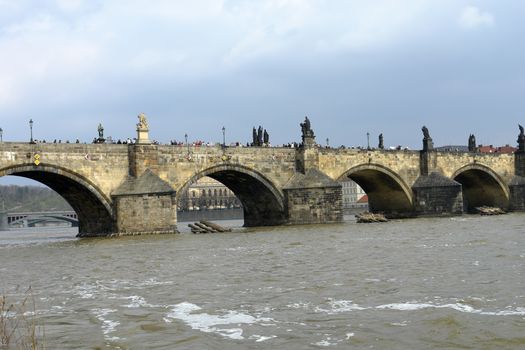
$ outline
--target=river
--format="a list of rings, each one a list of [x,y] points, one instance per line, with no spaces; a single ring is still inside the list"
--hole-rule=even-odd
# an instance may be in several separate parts
[[[220,222],[236,229],[231,233],[193,235],[186,232],[179,235],[99,239],[75,239],[75,231],[31,229],[0,232],[0,292],[12,299],[22,298],[24,289],[31,287],[36,309],[36,318],[45,331],[46,349],[437,349],[524,349],[525,343],[525,213],[489,217],[471,216],[398,220],[380,224],[356,224],[350,216],[343,224],[241,229],[241,221]]]

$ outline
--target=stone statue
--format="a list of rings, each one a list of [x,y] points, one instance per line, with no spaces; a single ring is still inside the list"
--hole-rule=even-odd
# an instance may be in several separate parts
[[[262,146],[263,142],[263,130],[262,126],[260,126],[258,127],[257,136],[257,146]]]
[[[253,146],[257,146],[257,132],[255,127],[253,127],[252,133],[252,137],[253,141],[252,144]]]
[[[383,135],[381,132],[379,135],[379,141],[378,148],[380,149],[384,149],[384,142]]]
[[[309,119],[306,115],[304,123],[300,123],[300,124],[302,132],[302,138],[304,143],[305,138],[312,138],[315,136],[313,131],[311,128],[311,124]]]
[[[425,125],[424,127],[423,125],[422,130],[424,137],[424,139],[431,139],[430,135],[429,134],[428,128]]]
[[[525,135],[523,126],[519,125],[517,126],[519,126],[520,134],[519,134],[517,142],[518,142],[518,152],[522,153],[525,152]]]
[[[146,117],[147,116],[143,113],[141,113],[138,115],[139,123],[137,124],[137,128],[140,130],[148,130],[149,128],[148,123]]]
[[[266,132],[266,128],[265,130],[264,128],[263,137],[264,144],[268,145],[269,141],[269,135],[267,131]]]
[[[103,139],[103,135],[104,129],[101,123],[99,123],[98,128],[99,139]]]
[[[433,142],[431,137],[430,136],[428,128],[425,126],[422,127],[423,137],[424,135],[423,142],[423,151],[428,151],[433,149]]]
[[[475,152],[477,147],[476,146],[476,140],[474,135],[472,133],[469,137],[468,142],[468,148],[469,152]]]

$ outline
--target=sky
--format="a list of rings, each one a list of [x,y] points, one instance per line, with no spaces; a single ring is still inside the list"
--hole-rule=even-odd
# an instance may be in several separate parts
[[[36,139],[90,142],[97,135],[97,125],[102,122],[106,136],[123,139],[136,136],[137,115],[142,112],[148,116],[151,138],[162,142],[192,140],[222,142],[222,126],[228,142],[251,142],[252,126],[267,128],[273,146],[301,140],[300,124],[308,115],[319,144],[335,146],[367,146],[367,132],[374,147],[381,132],[386,147],[400,145],[420,150],[423,125],[427,126],[436,145],[466,145],[470,133],[475,134],[478,144],[516,145],[519,123],[525,123],[525,47],[523,43],[525,2],[520,0],[497,1],[427,0],[250,0],[103,0],[0,0],[0,123],[4,141],[28,141],[30,118],[34,121],[33,133]]]

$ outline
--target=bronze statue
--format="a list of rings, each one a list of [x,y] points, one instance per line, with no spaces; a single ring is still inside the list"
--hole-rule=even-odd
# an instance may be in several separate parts
[[[518,141],[517,139],[518,145],[518,152],[521,153],[525,152],[525,134],[524,129],[522,125],[518,124],[520,132],[520,133],[518,136]]]
[[[305,121],[302,123],[300,123],[302,134],[303,142],[305,137],[314,137],[314,133],[312,129],[311,130],[311,125],[310,121],[306,115],[305,117]]]
[[[264,144],[268,145],[269,141],[269,135],[267,131],[266,132],[266,128],[265,130],[264,128],[263,137]]]
[[[430,137],[428,128],[425,125],[424,127],[423,125],[422,130],[424,137],[424,139],[431,139],[431,137]]]
[[[381,132],[379,135],[379,141],[378,148],[380,149],[384,149],[384,142],[383,135]]]

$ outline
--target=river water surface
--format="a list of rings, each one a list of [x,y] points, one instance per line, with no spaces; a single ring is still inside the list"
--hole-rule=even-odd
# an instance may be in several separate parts
[[[393,221],[385,224],[355,224],[351,218],[343,224],[245,229],[239,227],[232,233],[193,235],[148,236],[112,239],[75,239],[75,232],[34,229],[0,232],[0,293],[16,299],[24,296],[19,291],[30,286],[34,297],[38,322],[44,326],[46,349],[429,349],[525,349],[525,213],[490,217],[471,216]],[[237,221],[224,224],[238,226],[243,222]]]

